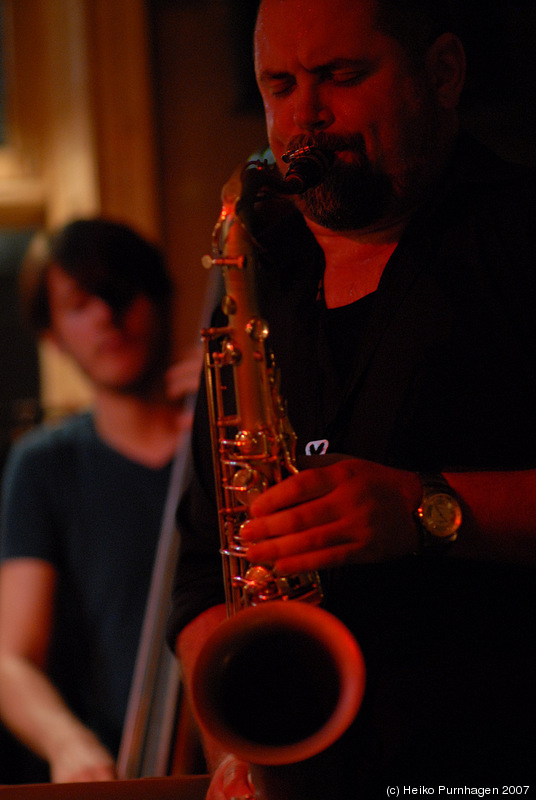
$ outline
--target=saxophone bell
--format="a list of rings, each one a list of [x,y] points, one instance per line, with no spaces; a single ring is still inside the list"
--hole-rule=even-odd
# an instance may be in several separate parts
[[[328,612],[318,607],[298,602],[287,603],[279,601],[243,610],[222,624],[205,647],[196,665],[193,686],[193,701],[200,726],[237,756],[253,764],[275,766],[303,762],[319,754],[335,743],[355,718],[363,698],[365,683],[364,659],[358,644],[345,626]]]

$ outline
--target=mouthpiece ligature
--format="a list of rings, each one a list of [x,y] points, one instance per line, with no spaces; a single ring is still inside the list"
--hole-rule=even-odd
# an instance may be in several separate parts
[[[321,183],[334,160],[334,151],[320,149],[314,146],[305,146],[293,151],[288,151],[282,156],[282,160],[290,166],[284,177],[284,183],[289,194],[300,194]]]

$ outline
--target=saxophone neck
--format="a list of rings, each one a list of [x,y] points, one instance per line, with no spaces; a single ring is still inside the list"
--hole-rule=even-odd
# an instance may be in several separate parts
[[[213,253],[216,258],[235,258],[254,254],[254,243],[246,220],[243,213],[244,209],[242,201],[243,193],[242,168],[235,171],[222,190],[222,205],[220,214],[213,232]]]
[[[283,155],[283,161],[289,165],[286,174],[282,176],[274,163],[269,163],[267,159],[250,161],[243,167],[237,168],[224,186],[222,192],[222,211],[216,229],[225,228],[230,231],[235,222],[242,227],[242,241],[252,241],[252,222],[255,203],[264,194],[287,196],[302,194],[321,183],[332,166],[334,158],[333,151],[322,150],[313,146],[305,146],[293,151],[289,151]],[[238,234],[238,227],[233,233]]]

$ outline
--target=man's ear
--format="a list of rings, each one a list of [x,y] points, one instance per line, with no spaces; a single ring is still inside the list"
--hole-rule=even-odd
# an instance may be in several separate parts
[[[451,33],[444,33],[436,39],[427,52],[426,59],[427,71],[441,106],[447,110],[453,110],[457,107],[465,81],[466,65],[465,51],[462,43],[458,37]]]

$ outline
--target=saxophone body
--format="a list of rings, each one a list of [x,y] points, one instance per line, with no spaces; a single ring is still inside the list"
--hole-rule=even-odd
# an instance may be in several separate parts
[[[254,498],[295,471],[295,436],[279,391],[277,368],[268,348],[268,326],[259,313],[255,292],[256,245],[247,220],[260,191],[296,194],[318,183],[329,166],[329,156],[309,147],[289,155],[290,167],[284,182],[273,176],[266,164],[256,163],[224,187],[222,211],[213,233],[213,253],[203,263],[222,269],[224,284],[223,308],[228,325],[203,329],[206,380],[228,620],[221,624],[203,646],[195,666],[192,684],[193,707],[201,730],[220,743],[223,749],[250,763],[258,800],[325,800],[332,788],[338,762],[324,761],[333,757],[334,745],[354,720],[364,694],[365,668],[361,651],[353,635],[338,619],[320,607],[323,591],[316,571],[280,577],[266,564],[251,564],[246,557],[247,544],[241,532]]]
[[[205,346],[205,375],[208,395],[214,469],[219,517],[220,540],[228,616],[244,608],[273,600],[304,600],[317,605],[322,599],[321,580],[315,571],[280,578],[266,565],[249,563],[245,555],[246,547],[241,533],[243,524],[249,519],[249,508],[254,499],[269,487],[295,472],[295,436],[279,393],[277,368],[268,346],[269,327],[259,314],[255,290],[256,247],[247,222],[258,192],[267,187],[287,193],[310,184],[309,173],[320,172],[327,157],[315,150],[310,156],[308,150],[297,151],[309,172],[305,180],[298,166],[290,169],[285,182],[277,183],[269,166],[251,161],[238,180],[232,181],[224,187],[222,211],[213,233],[213,254],[204,264],[221,268],[226,292],[221,305],[229,321],[227,327],[203,329],[202,336]]]

